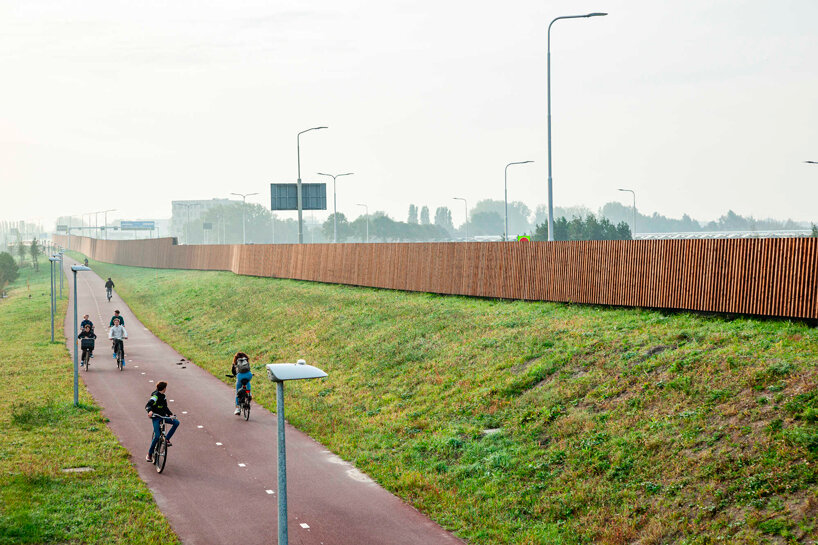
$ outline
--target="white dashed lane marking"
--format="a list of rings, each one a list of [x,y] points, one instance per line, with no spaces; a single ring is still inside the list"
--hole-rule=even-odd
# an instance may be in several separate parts
[[[300,526],[305,529],[309,529],[310,528],[308,524],[304,523],[300,523]]]
[[[220,442],[219,442],[214,443],[218,446],[222,446],[223,444]]]
[[[182,414],[186,414],[189,412],[186,411],[182,411]]]
[[[269,496],[270,495],[274,494],[274,491],[270,489],[267,489],[266,492]]]
[[[242,463],[239,463],[238,466],[241,467],[246,467],[246,464]]]
[[[202,425],[198,425],[197,427],[198,429],[202,429],[203,427]]]

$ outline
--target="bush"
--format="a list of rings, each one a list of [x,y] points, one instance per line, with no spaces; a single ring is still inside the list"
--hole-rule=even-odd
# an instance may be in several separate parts
[[[10,253],[2,252],[0,255],[0,287],[4,286],[17,278],[19,274],[18,267]]]

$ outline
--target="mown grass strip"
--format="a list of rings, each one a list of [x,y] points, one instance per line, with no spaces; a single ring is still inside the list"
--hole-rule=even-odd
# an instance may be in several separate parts
[[[818,331],[802,323],[722,318],[680,313],[463,298],[241,276],[225,273],[142,269],[92,263],[99,275],[114,277],[118,291],[148,327],[197,364],[223,378],[235,350],[249,352],[260,374],[264,363],[305,359],[329,372],[328,379],[295,384],[289,391],[289,420],[442,524],[476,544],[681,543],[807,541],[818,533],[818,449],[817,396]],[[256,380],[256,399],[273,411],[275,394],[267,380]]]
[[[104,418],[84,388],[80,387],[80,407],[73,407],[73,368],[62,335],[67,299],[59,300],[55,324],[55,343],[50,343],[49,276],[47,260],[36,273],[28,267],[8,290],[10,298],[0,301],[0,367],[3,377],[0,390],[0,544],[52,543],[129,544],[180,543],[158,509],[146,485],[140,481],[126,451],[107,428]],[[91,468],[84,471],[64,471],[78,468]]]

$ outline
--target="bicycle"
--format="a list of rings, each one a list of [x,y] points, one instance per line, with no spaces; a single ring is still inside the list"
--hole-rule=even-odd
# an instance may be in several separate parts
[[[159,439],[156,444],[152,454],[154,466],[155,465],[157,473],[162,473],[166,464],[168,443],[165,434],[165,421],[173,418],[154,414],[151,418],[160,418],[159,429]]]
[[[116,362],[118,370],[121,371],[123,370],[124,362],[124,345],[123,341],[119,339],[115,339],[115,346]]]
[[[82,356],[83,366],[86,372],[88,371],[90,363],[90,358],[91,352],[94,348],[94,339],[88,338],[82,338],[81,341]]]
[[[252,397],[249,387],[249,379],[245,378],[241,382],[241,388],[237,390],[237,397],[240,411],[246,421],[250,420],[249,419]],[[225,377],[235,378],[235,375],[226,374]]]
[[[112,290],[111,288],[107,288],[106,290],[106,294],[108,302],[110,302],[112,298]]]

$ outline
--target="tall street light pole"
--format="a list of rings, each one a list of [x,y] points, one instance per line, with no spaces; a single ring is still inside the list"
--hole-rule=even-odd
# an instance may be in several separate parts
[[[807,160],[809,161],[804,161],[805,163],[810,164],[817,164],[818,166],[818,161],[811,161]]]
[[[468,216],[468,211],[467,202],[465,198],[454,197],[453,199],[456,200],[461,200],[464,202],[465,214],[465,227],[466,241],[470,240],[469,239]]]
[[[78,311],[77,272],[86,271],[90,271],[91,269],[82,265],[75,265],[70,268],[73,272],[74,286],[74,325],[72,338],[74,346],[73,356],[74,364],[74,407],[78,406],[78,345],[77,341],[78,331]]]
[[[633,197],[632,218],[632,224],[631,228],[632,232],[632,238],[636,239],[635,238],[636,233],[635,224],[635,215],[636,211],[635,198],[635,191],[628,189],[621,189],[621,188],[617,191],[624,192],[631,192]]]
[[[298,229],[298,243],[303,244],[302,199],[302,186],[300,168],[300,135],[310,131],[329,128],[325,126],[320,126],[307,129],[298,133],[297,136],[297,157],[298,167],[297,190]]]
[[[245,226],[246,218],[245,214],[246,202],[246,197],[260,194],[256,192],[254,193],[245,194],[237,193],[231,193],[229,194],[242,197],[243,201],[242,211],[243,213],[242,229],[243,237],[243,244],[246,244],[246,237]]]
[[[504,239],[508,242],[508,214],[507,179],[507,175],[508,167],[512,165],[517,165],[531,163],[535,161],[529,160],[525,161],[508,163],[505,168],[504,185],[504,200],[505,204],[504,221]]]
[[[54,272],[55,264],[61,261],[59,257],[53,255],[49,257],[51,273],[51,288],[50,292],[51,319],[51,342],[54,342],[54,319],[56,303],[55,285]]]
[[[355,173],[346,173],[334,175],[330,174],[320,173],[316,173],[319,175],[333,177],[333,209],[334,231],[333,242],[337,244],[337,210],[336,187],[336,177],[347,176]]]
[[[550,44],[551,26],[558,20],[562,19],[587,18],[607,15],[607,13],[595,13],[597,12],[583,15],[574,15],[557,17],[551,21],[548,27],[547,80],[547,94],[548,124],[548,241],[554,241],[553,208],[552,175],[551,114],[551,61]]]
[[[369,241],[369,220],[368,207],[366,204],[356,203],[356,206],[364,207],[365,208],[366,220],[366,243],[370,242]]]

